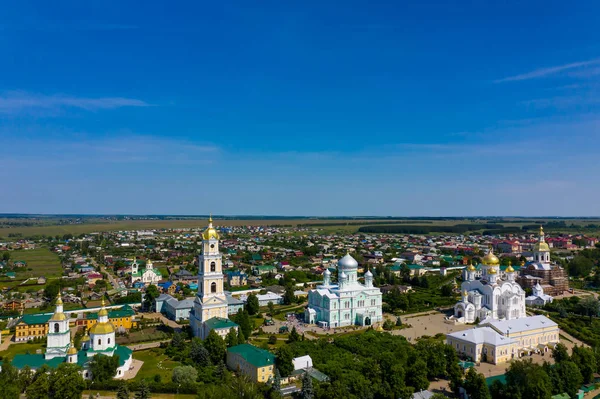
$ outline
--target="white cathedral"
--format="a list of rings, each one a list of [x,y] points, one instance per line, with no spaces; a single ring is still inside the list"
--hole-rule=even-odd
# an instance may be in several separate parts
[[[219,235],[217,231],[213,226],[211,217],[207,228],[202,235],[202,253],[199,257],[198,292],[194,302],[194,306],[190,313],[190,323],[194,336],[205,339],[211,330],[215,330],[220,336],[225,337],[231,328],[238,329],[238,325],[228,319],[228,302],[224,292],[224,288],[222,268],[222,256],[219,250]]]
[[[476,279],[476,268],[470,264],[467,269],[467,279],[461,284],[462,298],[454,307],[454,317],[456,321],[463,323],[475,323],[477,319],[481,322],[503,319],[510,320],[526,317],[525,306],[525,290],[515,281],[516,273],[510,264],[505,272],[506,280],[499,279],[500,267],[500,262],[490,249],[489,253],[482,258],[482,274],[480,279]]]
[[[358,262],[348,254],[338,261],[338,284],[331,284],[331,272],[327,269],[325,270],[323,284],[308,292],[308,305],[305,311],[305,322],[312,324],[318,324],[324,327],[339,327],[353,325],[369,326],[382,321],[382,294],[379,288],[373,286],[373,275],[369,270],[364,274],[365,284],[361,284],[358,280]]]
[[[12,365],[19,370],[27,366],[34,371],[44,365],[55,368],[62,363],[70,363],[80,365],[83,378],[92,379],[89,363],[95,355],[119,356],[119,364],[114,378],[123,378],[132,363],[132,350],[124,346],[117,345],[115,338],[115,328],[108,318],[108,312],[102,299],[102,309],[98,312],[98,320],[90,329],[83,338],[79,349],[74,345],[69,327],[69,319],[63,312],[63,303],[59,292],[56,304],[56,310],[48,322],[47,348],[45,354],[16,354],[12,361]]]

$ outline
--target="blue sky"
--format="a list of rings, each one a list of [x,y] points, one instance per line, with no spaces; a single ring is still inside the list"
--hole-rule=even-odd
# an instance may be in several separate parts
[[[332,215],[529,215],[600,215],[599,151],[600,101],[600,2],[578,1],[576,7],[564,1],[462,2],[402,1],[360,1],[78,2],[19,1],[4,5],[0,18],[0,140],[3,150],[0,156],[0,212],[69,213]]]

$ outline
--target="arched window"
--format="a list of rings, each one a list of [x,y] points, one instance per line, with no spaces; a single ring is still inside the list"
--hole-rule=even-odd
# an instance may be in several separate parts
[[[107,342],[110,346],[110,339],[109,337]]]
[[[217,289],[216,281],[215,283],[214,281],[211,285],[211,293],[216,293]]]
[[[54,328],[54,332],[57,333],[59,332],[59,323],[55,323]]]
[[[210,265],[210,270],[211,272],[215,272],[216,268],[216,266],[215,262],[211,262]]]
[[[98,345],[101,345],[101,339],[98,339]]]

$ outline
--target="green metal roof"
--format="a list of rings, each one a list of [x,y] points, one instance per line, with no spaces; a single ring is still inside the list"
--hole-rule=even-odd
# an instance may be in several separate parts
[[[46,324],[52,316],[52,314],[28,314],[30,315],[26,315],[22,316],[21,321],[28,325]]]
[[[551,399],[570,399],[570,396],[566,393],[561,393],[563,394],[559,394],[551,396]]]
[[[16,368],[21,369],[27,366],[33,369],[39,369],[43,364],[47,365],[51,368],[56,368],[61,364],[66,362],[66,357],[56,357],[47,361],[43,354],[16,354],[11,363]],[[117,345],[114,354],[119,356],[119,367],[122,367],[132,354],[132,350],[124,346]],[[80,350],[78,353],[77,362],[79,366],[84,367],[94,358],[92,357],[88,357],[88,351],[84,350]],[[95,353],[90,351],[89,351],[89,353]]]
[[[216,317],[212,317],[214,318],[209,319],[205,322],[209,329],[229,329],[234,327],[238,327],[238,325],[229,319]]]
[[[493,382],[497,380],[504,384],[506,384],[506,377],[503,373],[502,375],[499,375],[486,378],[486,382],[488,386],[491,386]]]
[[[241,356],[244,360],[253,365],[257,367],[262,367],[270,365],[274,365],[275,361],[275,356],[268,351],[261,349],[249,344],[241,344],[228,349],[229,352],[237,354]]]
[[[112,310],[108,312],[108,319],[115,318],[130,317],[136,314],[135,313],[130,307],[126,308],[125,306],[121,308],[116,310]],[[88,318],[86,319],[94,320],[98,318],[98,313],[88,313],[86,317]]]

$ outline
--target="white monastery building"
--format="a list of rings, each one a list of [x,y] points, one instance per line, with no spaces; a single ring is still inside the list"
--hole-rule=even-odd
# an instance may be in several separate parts
[[[318,324],[324,327],[340,327],[352,325],[368,326],[382,321],[382,294],[379,288],[373,286],[373,275],[369,270],[364,274],[365,284],[358,282],[358,262],[348,254],[338,261],[338,284],[331,284],[331,271],[325,270],[323,284],[308,292],[308,305],[305,311],[305,322],[312,324]]]

